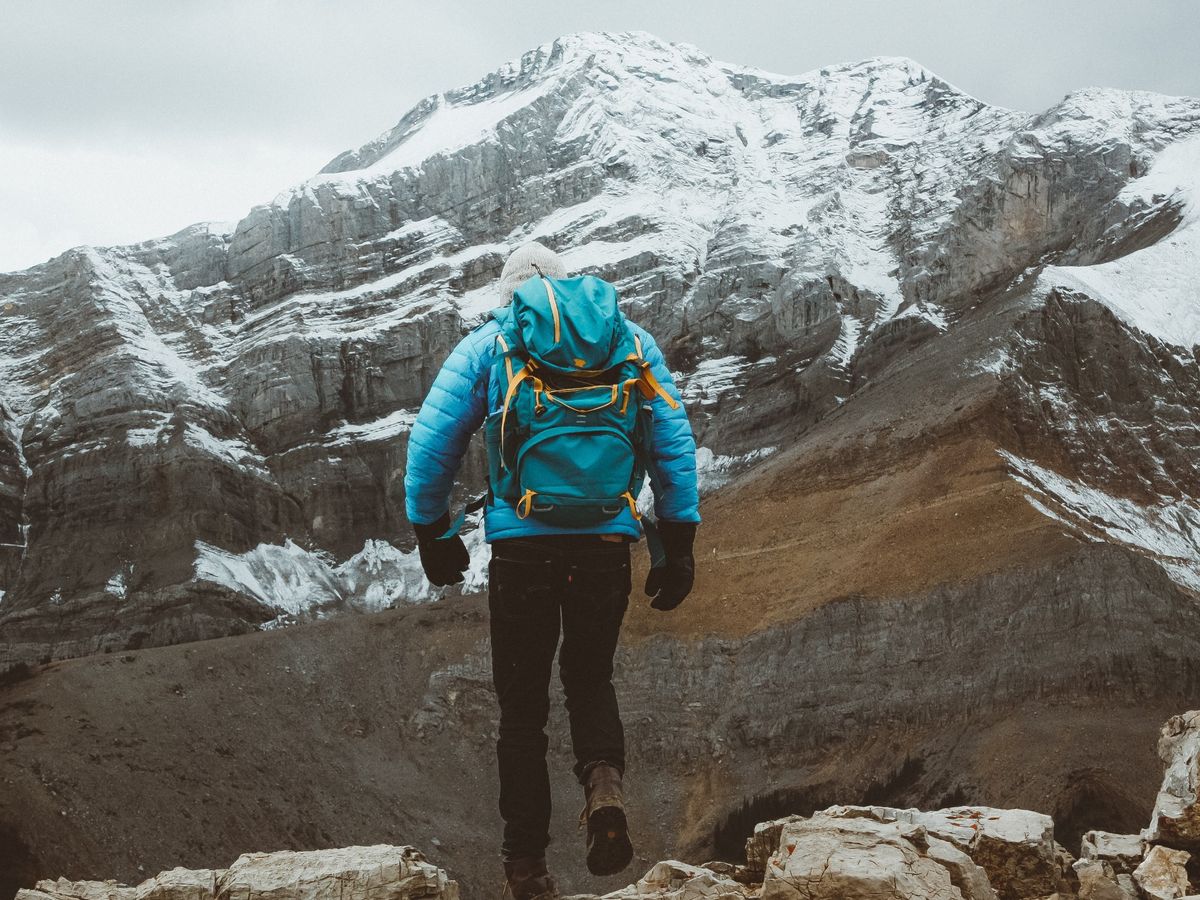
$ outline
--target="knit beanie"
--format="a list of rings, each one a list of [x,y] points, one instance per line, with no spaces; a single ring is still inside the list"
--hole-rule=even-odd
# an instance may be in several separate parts
[[[511,253],[503,267],[499,284],[499,291],[501,302],[506,303],[510,301],[514,292],[520,285],[540,271],[546,276],[558,279],[567,277],[567,271],[561,259],[555,252],[536,242],[530,242],[519,247]]]

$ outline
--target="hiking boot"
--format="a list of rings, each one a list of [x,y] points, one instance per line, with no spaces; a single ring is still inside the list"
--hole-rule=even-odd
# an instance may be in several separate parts
[[[545,856],[534,858],[521,858],[504,862],[506,880],[503,893],[504,900],[559,900],[560,896],[553,878],[548,874]]]
[[[621,772],[612,766],[601,762],[587,773],[585,784],[585,804],[580,817],[580,827],[586,826],[587,867],[592,874],[601,876],[615,874],[626,868],[632,860],[633,852],[628,833],[623,797]]]

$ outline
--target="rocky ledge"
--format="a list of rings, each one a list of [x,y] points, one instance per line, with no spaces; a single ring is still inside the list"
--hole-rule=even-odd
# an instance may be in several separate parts
[[[1054,823],[1048,815],[1025,810],[960,807],[931,811],[870,806],[834,806],[809,816],[792,816],[758,824],[746,844],[746,863],[711,862],[698,866],[675,860],[658,862],[638,882],[603,896],[608,900],[926,900],[1200,900],[1200,881],[1191,854],[1200,850],[1200,713],[1198,709],[1172,718],[1164,725],[1158,749],[1166,771],[1150,825],[1139,834],[1121,835],[1091,830],[1083,838],[1078,859],[1053,839]],[[16,900],[348,900],[458,899],[459,885],[412,847],[380,846],[311,851],[244,854],[226,870],[168,870],[134,887],[111,882],[47,880],[17,894]]]
[[[133,887],[110,881],[40,881],[35,889],[18,891],[16,900],[240,900],[416,900],[420,898],[458,899],[458,885],[414,848],[380,845],[312,851],[243,854],[226,870],[178,868],[163,872]]]

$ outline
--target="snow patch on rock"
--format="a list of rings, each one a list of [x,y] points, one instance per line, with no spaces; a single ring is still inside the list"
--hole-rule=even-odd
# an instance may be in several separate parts
[[[1200,256],[1200,134],[1171,143],[1157,155],[1147,175],[1128,184],[1116,200],[1153,206],[1171,203],[1179,205],[1182,217],[1173,232],[1152,245],[1112,261],[1090,266],[1049,266],[1039,278],[1039,288],[1043,293],[1056,286],[1077,290],[1105,304],[1130,325],[1177,346],[1190,347],[1200,344],[1200,294],[1195,277],[1196,261]]]
[[[1016,480],[1030,492],[1025,499],[1038,510],[1092,541],[1109,541],[1123,545],[1155,560],[1176,583],[1195,591],[1200,591],[1200,506],[1193,501],[1164,497],[1155,505],[1143,505],[1132,500],[1113,496],[1099,489],[1065,477],[1051,470],[1004,451],[1000,451]]]
[[[213,582],[253,598],[282,614],[297,615],[310,609],[341,599],[341,588],[334,575],[329,557],[319,551],[306,550],[288,539],[281,545],[262,544],[242,554],[235,554],[201,541],[196,542],[197,557],[194,564],[194,580]]]
[[[305,549],[288,539],[282,545],[262,544],[240,555],[197,541],[194,580],[212,582],[257,600],[283,617],[318,616],[335,609],[347,608],[363,612],[372,612],[407,603],[426,603],[440,598],[445,590],[431,585],[425,577],[417,550],[400,550],[385,540],[367,539],[362,550],[338,564],[325,551]],[[467,519],[462,536],[472,559],[458,590],[468,594],[486,589],[488,553],[478,512]]]
[[[121,599],[125,598],[128,592],[127,577],[127,572],[121,571],[114,574],[108,581],[105,586],[106,592]]]
[[[708,447],[699,447],[696,454],[697,476],[700,493],[704,495],[720,488],[740,472],[761,461],[777,451],[777,447],[772,446],[761,448],[739,456],[717,455]]]
[[[405,409],[398,409],[387,415],[370,422],[355,424],[348,423],[331,430],[327,436],[327,441],[332,447],[362,442],[374,442],[392,440],[410,431],[416,419],[416,412]]]
[[[841,318],[841,328],[837,339],[830,353],[835,362],[843,368],[847,368],[859,346],[862,332],[862,321],[848,314],[843,314]]]

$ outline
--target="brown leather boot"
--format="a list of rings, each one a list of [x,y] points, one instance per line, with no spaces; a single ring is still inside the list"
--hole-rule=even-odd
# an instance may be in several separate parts
[[[553,878],[548,874],[545,856],[534,858],[521,858],[504,862],[506,880],[503,895],[506,900],[559,900],[560,896]]]
[[[612,766],[602,762],[589,770],[585,782],[585,804],[580,817],[581,827],[586,826],[587,867],[592,874],[601,876],[614,874],[626,868],[632,860],[633,852],[628,833],[624,804],[621,772]]]

